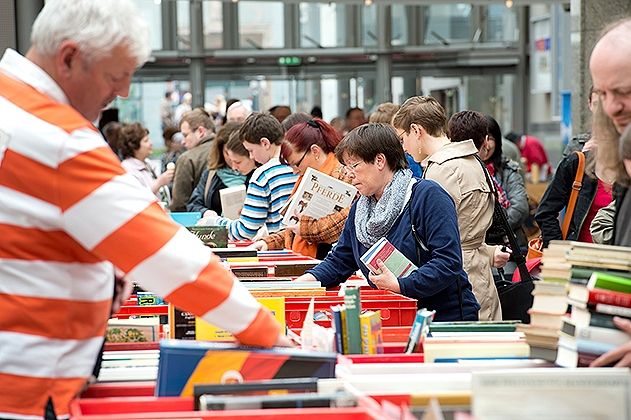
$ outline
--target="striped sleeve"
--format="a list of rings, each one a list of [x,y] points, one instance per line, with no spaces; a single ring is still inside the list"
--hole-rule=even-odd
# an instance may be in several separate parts
[[[97,135],[81,138],[73,133],[64,150],[64,157],[58,169],[58,197],[66,232],[87,249],[99,257],[110,261],[126,273],[131,280],[163,296],[175,305],[234,333],[237,338],[245,344],[268,346],[273,345],[281,328],[272,318],[231,274],[220,265],[219,260],[188,231],[172,222],[158,204],[152,192],[140,187],[121,167],[112,153]]]
[[[233,220],[222,218],[218,219],[217,224],[227,226],[230,238],[236,240],[252,239],[261,227],[265,225],[270,233],[276,232],[281,229],[282,216],[279,212],[291,194],[296,180],[296,176],[287,165],[273,164],[266,168],[262,167],[260,172],[254,174],[248,186],[246,197],[242,211],[239,219]]]

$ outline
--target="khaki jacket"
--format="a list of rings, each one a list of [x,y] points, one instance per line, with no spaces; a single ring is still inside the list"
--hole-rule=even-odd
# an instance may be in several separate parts
[[[478,151],[471,139],[463,142],[456,142],[446,145],[425,160],[424,177],[438,182],[452,197],[455,203],[463,253],[463,265],[472,285],[474,294],[481,307],[479,314],[480,320],[501,320],[501,309],[491,270],[494,247],[487,246],[484,241],[486,232],[492,223],[494,204],[494,197],[490,189],[480,163],[474,156]]]

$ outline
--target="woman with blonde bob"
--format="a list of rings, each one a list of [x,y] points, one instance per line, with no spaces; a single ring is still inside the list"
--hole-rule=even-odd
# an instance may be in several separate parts
[[[392,126],[378,123],[370,123],[356,128],[347,134],[336,150],[337,158],[344,164],[353,185],[357,187],[361,196],[351,208],[343,231],[337,244],[323,262],[300,277],[298,281],[316,280],[327,287],[339,285],[360,268],[373,288],[389,290],[418,300],[418,305],[436,311],[435,321],[477,320],[479,307],[463,268],[462,255],[455,205],[448,193],[433,181],[414,178],[408,166],[400,140]],[[384,237],[418,268],[405,277],[396,277],[381,261],[377,262],[378,269],[371,273],[360,259],[372,245]]]

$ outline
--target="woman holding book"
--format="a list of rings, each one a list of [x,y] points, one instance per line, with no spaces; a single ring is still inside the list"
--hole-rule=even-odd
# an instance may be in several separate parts
[[[479,307],[463,267],[462,253],[455,206],[449,194],[433,181],[414,178],[408,167],[403,148],[395,130],[388,124],[371,123],[352,130],[336,148],[336,157],[343,163],[352,182],[361,195],[351,208],[343,231],[336,246],[323,262],[300,277],[298,281],[318,281],[325,287],[338,286],[358,269],[362,270],[372,287],[389,290],[417,299],[419,307],[436,310],[435,321],[477,320]],[[361,259],[367,251],[384,237],[418,268],[398,278],[376,257],[377,269],[370,272]]]
[[[323,120],[316,118],[296,124],[287,131],[281,150],[281,160],[291,167],[295,173],[300,175],[292,194],[292,199],[308,167],[345,182],[349,182],[341,165],[335,155],[334,150],[341,140],[339,135],[335,129]],[[342,231],[350,209],[346,208],[319,219],[301,215],[297,224],[265,237],[252,245],[259,250],[290,249],[308,257],[324,258],[331,248],[331,244],[337,241]]]

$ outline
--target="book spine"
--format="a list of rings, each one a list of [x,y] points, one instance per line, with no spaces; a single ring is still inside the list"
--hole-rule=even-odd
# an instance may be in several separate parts
[[[360,318],[361,337],[362,349],[362,354],[376,354],[376,350],[375,343],[373,343],[371,331],[371,319],[369,314],[363,314]]]
[[[333,323],[335,331],[335,335],[336,349],[338,353],[344,354],[343,337],[343,326],[342,319],[341,308],[338,304],[338,306],[332,307]]]
[[[605,304],[599,303],[595,305],[594,309],[598,312],[605,314],[613,315],[622,317],[631,318],[631,308],[616,306]],[[589,305],[590,309],[593,305]]]
[[[341,325],[342,345],[342,354],[349,354],[349,338],[347,330],[347,313],[345,305],[342,305],[340,312],[341,321]]]
[[[598,303],[629,308],[631,308],[631,294],[611,291],[599,289],[594,289],[589,291],[588,303],[592,303],[596,304]]]
[[[631,279],[626,278],[621,276],[616,276],[598,272],[594,272],[590,281],[588,285],[590,289],[602,289],[621,292],[626,293],[631,293]]]
[[[358,288],[346,288],[344,301],[346,306],[346,333],[348,337],[348,354],[361,354],[361,341],[360,318],[361,310],[360,293]]]

